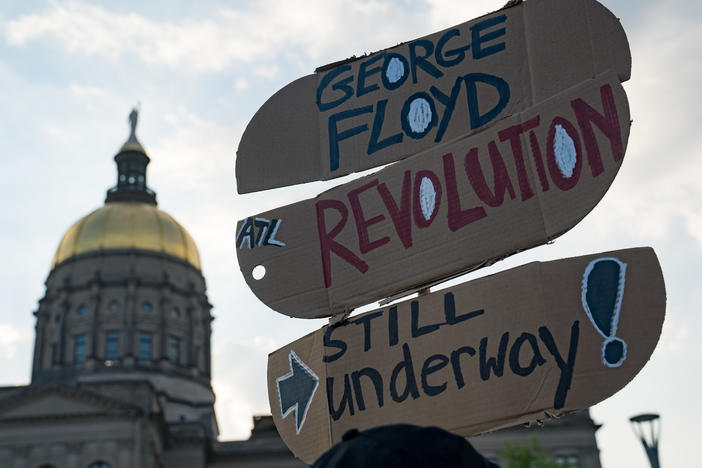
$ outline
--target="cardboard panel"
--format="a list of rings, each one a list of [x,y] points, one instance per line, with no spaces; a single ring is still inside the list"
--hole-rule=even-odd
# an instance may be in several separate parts
[[[274,420],[283,439],[296,456],[309,463],[339,440],[345,431],[401,422],[422,425],[435,425],[465,437],[583,409],[606,399],[626,385],[648,361],[658,341],[664,319],[666,302],[664,281],[656,255],[651,248],[635,248],[549,262],[530,264],[356,316],[332,328],[326,326],[270,354],[268,368],[269,399]]]
[[[614,70],[621,81],[629,79],[631,60],[627,39],[618,19],[595,0],[530,0],[442,31],[363,57],[320,68],[316,73],[295,81],[272,96],[253,117],[243,135],[237,151],[236,172],[238,192],[244,193],[310,181],[329,179],[392,162],[479,131],[585,80],[609,70]]]
[[[307,318],[335,315],[386,297],[460,274],[508,255],[547,242],[573,227],[597,204],[612,183],[623,159],[629,133],[630,118],[626,95],[614,71],[586,81],[522,113],[506,118],[483,132],[419,154],[389,166],[375,174],[344,184],[313,198],[239,221],[236,242],[240,268],[253,292],[267,305],[285,315]],[[262,279],[254,280],[253,271],[260,264],[267,272]]]

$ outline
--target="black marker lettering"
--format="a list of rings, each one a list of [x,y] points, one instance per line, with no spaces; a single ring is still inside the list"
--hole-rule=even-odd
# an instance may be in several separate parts
[[[564,362],[552,335],[546,326],[539,327],[539,336],[546,346],[548,350],[554,357],[558,366],[561,371],[559,382],[554,398],[554,408],[559,409],[563,408],[571,383],[577,350],[579,335],[579,321],[575,320],[571,328],[571,334],[567,362]]]
[[[326,387],[329,413],[334,421],[339,420],[344,413],[348,403],[349,413],[352,417],[354,414],[353,398],[348,374],[344,374],[344,392],[339,404],[339,408],[335,410],[333,402],[333,390],[334,378],[329,376],[326,380]]]
[[[520,376],[527,376],[531,374],[537,365],[541,366],[546,362],[539,350],[536,337],[532,334],[524,332],[514,342],[510,351],[509,360],[510,367],[513,373]],[[531,347],[532,355],[530,362],[526,367],[522,367],[519,361],[520,351],[524,343],[528,343]]]
[[[481,379],[485,381],[489,379],[491,368],[496,377],[502,377],[504,369],[504,363],[509,336],[509,332],[505,332],[501,338],[497,358],[493,357],[486,358],[488,337],[485,337],[481,339],[479,350],[480,354],[480,373]]]
[[[357,405],[359,411],[364,411],[366,407],[360,380],[361,376],[366,376],[373,384],[375,391],[379,408],[383,407],[384,402],[383,397],[383,381],[380,373],[374,368],[367,367],[351,374],[351,377],[356,398]]]
[[[421,376],[421,383],[424,393],[429,396],[436,396],[443,392],[447,387],[447,383],[445,381],[439,385],[429,385],[428,380],[428,376],[444,368],[449,363],[449,359],[447,356],[440,354],[435,354],[427,358],[422,367]]]
[[[370,351],[371,347],[371,321],[374,319],[383,315],[383,311],[381,310],[360,317],[352,322],[357,325],[363,325],[364,331],[364,352]]]
[[[395,402],[400,403],[407,399],[410,394],[414,400],[415,399],[419,398],[419,394],[410,352],[408,344],[404,343],[402,347],[404,359],[396,365],[392,372],[390,383],[390,393],[392,398]],[[405,377],[405,387],[401,394],[398,390],[398,385],[397,381],[400,373],[404,371]]]

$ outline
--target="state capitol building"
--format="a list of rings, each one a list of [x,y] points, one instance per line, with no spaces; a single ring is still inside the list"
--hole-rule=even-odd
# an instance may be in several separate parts
[[[117,184],[108,190],[104,204],[75,222],[59,241],[45,284],[47,288],[36,309],[35,341],[30,385],[0,387],[0,468],[130,468],[301,467],[308,466],[295,458],[280,439],[270,416],[254,416],[250,439],[238,441],[220,441],[211,380],[211,329],[213,317],[196,243],[186,229],[170,215],[158,208],[156,193],[147,186],[147,166],[151,160],[135,134],[137,113],[131,112],[131,133],[116,155]],[[505,441],[529,443],[534,438],[561,463],[580,468],[601,468],[594,432],[599,428],[585,411],[547,422],[543,427],[508,429],[470,439],[475,448],[497,462]]]

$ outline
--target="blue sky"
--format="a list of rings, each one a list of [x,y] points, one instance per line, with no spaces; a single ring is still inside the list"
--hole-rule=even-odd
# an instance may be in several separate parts
[[[3,266],[0,270],[0,354],[4,370],[0,384],[21,384],[29,381],[35,309],[61,235],[76,220],[102,204],[106,189],[116,183],[113,156],[128,135],[127,116],[131,107],[141,102],[138,136],[150,154],[149,183],[158,193],[160,208],[175,216],[190,231],[199,246],[214,312],[213,357],[217,409],[223,438],[247,437],[252,414],[268,412],[265,377],[267,353],[321,326],[324,322],[289,319],[268,309],[250,293],[239,272],[233,245],[236,220],[300,198],[309,197],[340,182],[318,183],[241,196],[235,192],[234,153],[245,125],[262,103],[284,85],[323,64],[389,46],[445,28],[499,8],[504,1],[307,1],[97,2],[0,0],[0,159]],[[702,150],[698,142],[702,104],[698,82],[702,72],[702,5],[697,2],[612,0],[602,2],[620,18],[629,38],[633,59],[632,79],[626,83],[633,123],[626,159],[614,184],[597,208],[578,226],[551,244],[513,257],[473,277],[536,260],[546,260],[648,244],[656,249],[666,278],[668,306],[662,338],[649,364],[625,389],[591,410],[595,421],[605,425],[597,434],[604,468],[648,465],[627,421],[630,415],[652,411],[662,413],[661,466],[688,466],[700,414],[702,313],[702,289],[698,285],[702,260]]]

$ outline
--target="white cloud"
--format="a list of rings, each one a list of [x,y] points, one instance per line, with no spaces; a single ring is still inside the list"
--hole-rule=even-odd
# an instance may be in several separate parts
[[[53,3],[45,10],[7,21],[4,30],[7,43],[14,46],[22,46],[32,41],[54,41],[70,53],[103,57],[113,60],[126,56],[136,56],[141,62],[200,72],[218,72],[234,64],[274,63],[280,59],[296,63],[298,54],[321,64],[381,49],[432,32],[437,27],[446,27],[469,19],[485,11],[479,7],[451,7],[432,1],[427,16],[425,7],[412,10],[398,8],[390,1],[368,1],[352,2],[321,0],[311,0],[301,4],[276,0],[264,0],[237,9],[221,8],[214,17],[206,19],[183,19],[172,22],[159,21],[134,13],[123,14],[83,2]],[[257,70],[268,77],[276,70],[257,66]]]
[[[30,41],[44,39],[57,40],[68,52],[116,59],[125,54],[133,54],[146,63],[156,63],[173,67],[184,65],[200,70],[215,71],[221,70],[233,60],[249,61],[262,52],[266,45],[254,39],[238,34],[238,23],[246,24],[251,21],[238,14],[226,13],[216,20],[186,20],[173,24],[151,20],[135,13],[123,14],[113,13],[104,8],[80,2],[70,2],[65,4],[53,3],[50,8],[42,12],[23,16],[6,24],[6,40],[11,45],[21,46]]]
[[[235,79],[234,86],[237,91],[241,91],[246,90],[250,87],[249,81],[243,78]]]
[[[484,15],[499,9],[507,2],[507,0],[474,2],[458,1],[432,0],[428,0],[430,21],[433,26],[437,28],[444,28],[449,27],[454,24],[458,24]]]
[[[70,91],[77,97],[85,97],[92,98],[101,97],[105,95],[105,91],[101,89],[96,87],[75,84],[69,86]]]
[[[234,129],[203,118],[182,107],[168,114],[169,127],[157,141],[150,142],[147,151],[154,156],[150,168],[150,173],[153,187],[157,187],[161,184],[179,187],[187,191],[196,190],[208,190],[212,185],[213,179],[224,172],[233,174],[234,140]]]
[[[280,67],[273,63],[268,63],[264,66],[254,67],[252,71],[254,75],[260,77],[268,79],[273,79],[276,75],[280,74]]]
[[[607,206],[606,212],[598,212],[597,221],[601,226],[601,232],[606,232],[614,226],[634,239],[640,238],[652,243],[669,240],[675,235],[670,226],[683,227],[702,248],[702,186],[699,182],[699,175],[702,171],[702,152],[698,140],[698,123],[702,117],[702,93],[695,92],[702,70],[702,32],[693,18],[686,18],[682,13],[661,7],[657,7],[644,16],[638,28],[628,32],[633,62],[631,79],[625,85],[631,108],[632,127],[625,159],[621,171],[605,199]],[[676,219],[683,219],[682,225],[677,223]]]
[[[28,330],[21,329],[6,323],[0,323],[0,344],[0,357],[4,360],[10,360],[15,358],[18,346],[24,345],[30,342],[34,335]]]

